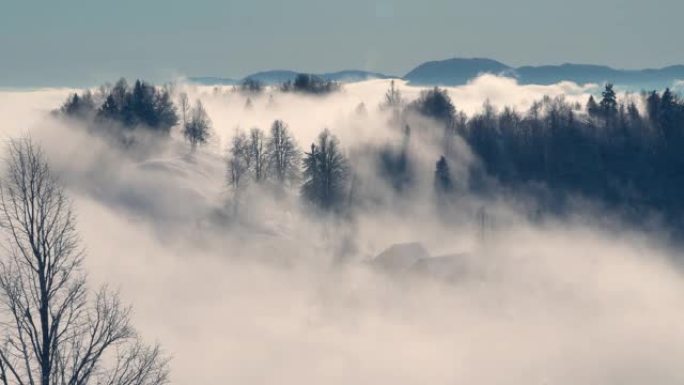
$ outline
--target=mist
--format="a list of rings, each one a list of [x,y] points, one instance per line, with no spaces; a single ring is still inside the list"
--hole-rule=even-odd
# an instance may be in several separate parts
[[[589,205],[577,209],[576,215],[529,221],[529,202],[504,195],[487,198],[466,192],[448,212],[448,217],[431,203],[432,176],[438,149],[428,138],[411,144],[422,176],[409,200],[400,200],[366,162],[367,149],[401,139],[388,123],[390,115],[378,108],[390,81],[375,80],[345,85],[341,92],[318,98],[272,91],[250,96],[232,90],[178,83],[174,92],[186,91],[191,100],[201,99],[212,119],[214,136],[208,145],[192,154],[177,131],[164,143],[123,150],[77,122],[49,116],[73,90],[0,91],[3,140],[27,135],[41,145],[75,206],[90,280],[118,288],[123,298],[134,306],[134,321],[144,339],[158,341],[171,356],[172,383],[315,384],[375,383],[380,384],[681,384],[684,379],[678,360],[684,352],[684,282],[679,265],[681,251],[651,233],[640,231]],[[267,129],[276,118],[287,122],[301,149],[306,149],[324,127],[337,136],[366,190],[381,198],[381,203],[367,205],[347,219],[318,215],[300,202],[296,189],[280,196],[249,187],[237,211],[226,181],[225,150],[236,130]],[[521,112],[545,95],[583,103],[596,86],[562,83],[550,86],[519,86],[514,80],[485,75],[462,87],[447,88],[459,111],[476,114],[487,100],[496,108],[510,106]],[[431,259],[448,256],[451,265],[434,273],[378,266],[373,258],[395,244],[419,243]],[[460,143],[453,168],[458,183],[466,183],[466,173],[477,160],[465,143]],[[422,88],[397,83],[404,99],[416,99]],[[486,206],[487,226],[479,218]]]

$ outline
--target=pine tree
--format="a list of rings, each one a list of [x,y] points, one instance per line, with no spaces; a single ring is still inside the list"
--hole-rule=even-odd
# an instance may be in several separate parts
[[[95,108],[94,100],[90,91],[86,91],[81,97],[76,92],[64,103],[60,109],[61,113],[67,116],[82,118],[90,117],[93,112],[94,112]]]
[[[157,127],[157,119],[154,109],[154,100],[155,96],[153,87],[139,80],[137,80],[134,85],[131,97],[131,107],[133,114],[131,115],[135,118],[127,125],[133,126],[139,123],[144,124],[151,128]]]
[[[657,122],[660,114],[660,95],[655,91],[651,91],[646,99],[646,107],[649,118],[652,122]]]
[[[454,187],[451,177],[450,171],[447,160],[444,156],[441,156],[439,160],[436,163],[436,168],[434,177],[435,191],[440,195],[446,194],[452,192]]]
[[[452,124],[455,116],[456,110],[446,90],[435,87],[431,90],[423,91],[418,99],[412,103],[411,107],[423,116],[429,117],[441,122],[449,126]]]
[[[411,130],[409,125],[405,125],[402,141],[400,146],[396,146],[388,145],[379,151],[379,171],[381,176],[385,178],[390,185],[398,192],[403,192],[410,188],[414,180],[414,171],[412,163],[412,159],[409,154],[410,134]]]
[[[402,98],[401,93],[395,86],[395,81],[391,80],[390,84],[390,88],[388,90],[385,95],[385,100],[382,106],[384,108],[396,109],[401,107],[403,103],[403,99]]]
[[[113,120],[118,119],[121,113],[120,107],[116,101],[114,94],[110,94],[106,97],[105,101],[98,111],[97,117],[104,119]]]
[[[128,88],[125,79],[120,79],[107,95],[103,104],[98,111],[97,118],[115,121],[128,128],[134,128],[140,125],[164,134],[169,134],[171,128],[179,122],[175,107],[167,90],[159,90],[153,86],[143,81],[137,80],[132,90]]]
[[[594,95],[591,95],[587,103],[586,108],[588,115],[594,117],[598,116],[600,113],[600,109],[593,96]]]
[[[155,117],[156,128],[161,132],[165,134],[169,134],[172,127],[178,124],[179,118],[177,114],[177,110],[171,98],[170,93],[166,90],[161,91],[156,91],[154,95],[154,102],[153,109]]]
[[[616,116],[618,111],[617,100],[616,94],[611,83],[607,83],[603,92],[602,93],[602,99],[599,104],[601,113],[608,123],[610,121]]]
[[[198,145],[202,145],[206,143],[210,137],[211,121],[200,100],[197,100],[195,107],[191,109],[183,130],[183,134],[186,139],[191,145],[192,150],[194,151]]]

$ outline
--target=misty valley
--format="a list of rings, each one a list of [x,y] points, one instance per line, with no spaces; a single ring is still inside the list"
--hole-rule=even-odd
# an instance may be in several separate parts
[[[511,67],[485,62],[504,73],[483,73],[463,81],[427,85],[444,63],[432,62],[412,72],[416,80],[348,71],[321,76],[302,73],[271,73],[230,82],[212,78],[182,78],[163,84],[124,79],[90,88],[0,89],[2,156],[0,180],[0,385],[92,384],[134,385],[189,384],[364,384],[683,384],[680,359],[684,353],[684,277],[681,269],[684,226],[684,106],[680,82],[654,90],[635,90],[650,72],[620,72],[630,84],[558,82],[541,67]],[[525,74],[520,80],[506,74],[513,69]]]

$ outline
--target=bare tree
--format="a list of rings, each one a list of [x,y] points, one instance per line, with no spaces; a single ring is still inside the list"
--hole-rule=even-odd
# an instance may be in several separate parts
[[[181,117],[182,126],[184,129],[188,121],[188,118],[190,110],[190,104],[189,99],[187,93],[183,92],[182,92],[179,97],[179,106]]]
[[[233,138],[227,161],[228,165],[228,182],[236,194],[244,185],[246,182],[244,176],[249,172],[251,165],[251,160],[249,143],[247,137],[243,131],[237,131]]]
[[[388,90],[385,94],[385,98],[383,103],[381,104],[381,108],[386,109],[397,109],[402,107],[404,103],[400,90],[395,87],[395,81],[391,80],[390,84],[390,88]]]
[[[268,141],[269,169],[271,174],[279,185],[294,181],[298,179],[300,170],[301,154],[294,139],[290,134],[287,125],[281,120],[275,120],[271,127],[271,135]]]
[[[191,109],[189,118],[184,125],[183,134],[188,141],[190,142],[192,150],[194,151],[198,145],[206,144],[210,136],[211,125],[211,121],[200,100],[197,100],[196,105]]]
[[[60,186],[52,176],[43,153],[27,139],[10,141],[4,173],[0,187],[0,228],[5,239],[0,268],[0,385],[79,385],[96,384],[119,385],[160,385],[168,382],[168,361],[157,346],[146,346],[141,343],[130,323],[130,309],[121,304],[117,295],[104,288],[96,292],[93,299],[89,294],[82,266],[83,254],[75,228],[75,219],[68,200]]]
[[[249,144],[249,151],[251,159],[253,178],[255,182],[260,183],[266,180],[267,175],[268,157],[269,159],[268,149],[264,133],[261,129],[257,128],[250,129]]]

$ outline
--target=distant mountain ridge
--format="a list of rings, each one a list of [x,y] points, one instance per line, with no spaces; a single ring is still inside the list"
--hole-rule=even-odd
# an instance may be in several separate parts
[[[421,64],[406,74],[403,78],[411,83],[423,85],[462,85],[481,74],[486,73],[501,75],[508,75],[513,68],[495,60],[483,58],[474,58],[470,59],[458,58],[436,61],[431,61]]]
[[[217,77],[207,76],[203,76],[199,77],[191,77],[187,79],[194,83],[202,84],[207,85],[231,85],[238,84],[239,80],[234,79]]]
[[[661,88],[671,86],[675,81],[684,79],[684,65],[677,65],[656,69],[630,70],[623,70],[601,65],[571,64],[513,67],[491,59],[477,58],[467,59],[458,58],[438,61],[432,61],[420,65],[405,75],[404,79],[415,85],[434,85],[453,86],[462,85],[482,74],[491,74],[516,78],[520,84],[537,84],[544,85],[555,84],[562,81],[571,81],[579,84],[611,82],[619,85]]]
[[[362,81],[372,79],[385,79],[394,78],[403,79],[414,85],[435,86],[455,86],[462,85],[482,74],[491,74],[515,78],[521,84],[535,84],[546,85],[569,81],[581,84],[610,82],[627,87],[650,89],[660,89],[672,86],[675,81],[684,80],[684,65],[675,65],[657,69],[623,70],[601,65],[572,64],[529,66],[513,67],[498,61],[486,58],[454,58],[444,60],[430,61],[419,65],[402,77],[392,76],[381,73],[357,70],[349,70],[318,74],[317,75],[327,80],[345,83]],[[218,77],[196,77],[188,79],[196,83],[212,85],[229,85],[238,84],[247,79],[257,80],[268,85],[279,84],[295,78],[298,72],[289,70],[275,70],[255,73],[238,80]]]

